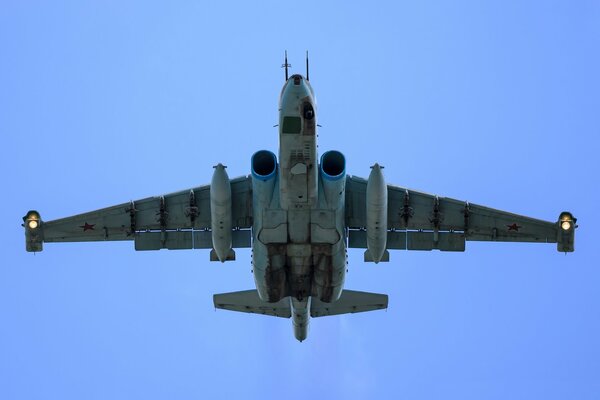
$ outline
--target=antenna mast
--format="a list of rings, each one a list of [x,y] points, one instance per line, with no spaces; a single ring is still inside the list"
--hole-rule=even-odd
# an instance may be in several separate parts
[[[306,80],[309,81],[309,62],[308,51],[306,51]]]
[[[288,78],[289,80],[288,73],[288,67],[292,67],[291,66],[288,62],[287,55],[287,50],[285,51],[285,55],[284,64],[280,67],[285,68],[285,79],[287,83]]]

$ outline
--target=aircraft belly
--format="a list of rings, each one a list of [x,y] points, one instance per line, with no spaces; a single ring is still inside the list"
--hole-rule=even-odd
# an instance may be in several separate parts
[[[277,302],[287,296],[287,285],[286,256],[285,245],[275,244],[265,245],[259,241],[254,241],[252,260],[254,278],[257,291],[261,300],[269,302]]]
[[[299,300],[305,299],[311,296],[312,292],[311,288],[313,267],[312,263],[311,250],[310,244],[288,244],[288,251],[287,263],[288,267],[288,275],[287,273],[289,295]]]
[[[293,166],[298,170],[302,170],[305,172],[297,173],[293,173],[290,169],[290,177],[289,182],[290,182],[288,195],[290,199],[293,199],[293,203],[308,203],[308,181],[306,172],[306,164],[299,163]]]
[[[296,207],[306,207],[310,208],[315,206],[318,193],[317,189],[318,181],[316,155],[316,147],[314,136],[297,135],[281,134],[280,161],[280,191],[281,207],[284,209],[292,209]]]
[[[342,292],[345,280],[346,264],[346,250],[344,241],[340,241],[334,245],[313,245],[313,262],[314,268],[312,289],[313,295],[319,298],[323,302],[330,303],[338,300]]]
[[[310,210],[302,209],[297,210],[288,210],[288,229],[289,241],[292,243],[310,243]]]
[[[331,210],[317,209],[313,210],[296,209],[292,210],[264,210],[262,222],[254,227],[259,230],[253,243],[253,260],[255,281],[259,295],[265,301],[276,302],[288,295],[300,300],[309,296],[316,296],[323,302],[336,301],[341,294],[345,280],[346,264],[346,249],[343,234],[343,220],[338,217],[343,214],[343,210]]]

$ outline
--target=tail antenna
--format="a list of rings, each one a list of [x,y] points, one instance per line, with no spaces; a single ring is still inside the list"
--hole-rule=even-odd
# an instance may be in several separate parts
[[[309,81],[309,62],[308,51],[306,51],[306,80]]]
[[[285,79],[287,83],[288,78],[289,80],[288,73],[288,67],[291,67],[291,64],[288,63],[287,54],[287,49],[285,52],[285,57],[284,64],[280,67],[285,68]]]

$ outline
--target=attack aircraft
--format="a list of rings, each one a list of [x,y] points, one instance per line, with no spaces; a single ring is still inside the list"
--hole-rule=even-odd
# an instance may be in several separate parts
[[[215,308],[288,318],[292,318],[295,338],[301,342],[307,337],[310,318],[383,309],[388,307],[388,295],[344,289],[348,248],[364,248],[364,262],[389,262],[389,250],[416,250],[465,251],[465,241],[526,242],[556,243],[559,252],[573,252],[576,220],[570,212],[561,212],[556,222],[545,221],[494,209],[471,203],[386,184],[380,164],[374,163],[367,179],[347,175],[345,156],[335,149],[317,156],[317,112],[314,92],[309,82],[308,55],[306,61],[306,77],[296,73],[288,77],[287,53],[285,59],[285,82],[279,98],[279,156],[268,150],[257,151],[251,158],[251,175],[229,179],[224,164],[215,165],[211,184],[162,195],[128,202],[114,206],[52,221],[43,221],[38,211],[30,211],[23,217],[27,252],[43,251],[43,243],[131,240],[138,251],[166,249],[210,249],[210,260],[220,262],[235,261],[235,248],[251,248],[255,289],[214,295]]]

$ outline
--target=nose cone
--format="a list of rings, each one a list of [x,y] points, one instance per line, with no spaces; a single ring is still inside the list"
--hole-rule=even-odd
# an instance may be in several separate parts
[[[301,75],[297,74],[295,74],[289,79],[292,80],[294,85],[297,86],[299,86],[304,79]]]
[[[284,104],[292,102],[296,102],[301,99],[307,98],[311,98],[311,104],[313,101],[313,92],[312,88],[307,80],[303,76],[296,74],[290,77],[287,82],[283,86],[280,98],[280,110]]]

